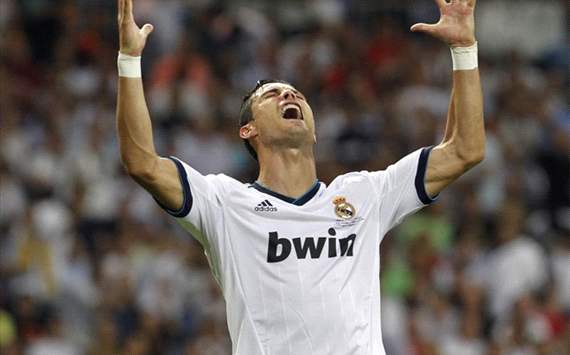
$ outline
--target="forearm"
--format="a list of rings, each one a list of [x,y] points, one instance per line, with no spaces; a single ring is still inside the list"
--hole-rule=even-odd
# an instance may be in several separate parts
[[[485,146],[485,140],[482,97],[478,69],[468,70],[453,71],[453,86],[444,141],[433,149],[430,155],[425,180],[427,195],[437,196],[444,188],[482,160],[484,156]]]
[[[117,113],[117,126],[121,157],[123,164],[132,178],[148,191],[166,207],[176,211],[182,206],[183,198],[182,186],[178,177],[177,168],[173,162],[168,159],[161,159],[156,153],[153,140],[151,120],[145,100],[140,65],[140,58],[148,36],[153,30],[151,23],[139,28],[134,21],[132,7],[132,0],[118,0],[118,20],[120,51],[118,62],[119,77],[118,82]]]
[[[453,129],[450,141],[457,157],[468,165],[474,165],[482,160],[485,152],[485,136],[483,114],[483,102],[479,71],[477,68],[472,70],[458,70],[453,72],[453,93],[450,106],[451,111],[449,115],[453,125]]]
[[[474,13],[476,0],[435,0],[440,12],[440,20],[435,24],[418,23],[412,26],[411,30],[427,33],[443,41],[452,48],[453,74],[453,85],[445,134],[442,143],[435,147],[430,153],[425,180],[426,190],[429,196],[435,196],[456,179],[484,158],[485,146],[485,138],[483,114],[483,99],[478,68],[477,45],[475,34],[475,22]]]
[[[132,175],[147,175],[151,173],[158,159],[154,146],[151,121],[147,106],[145,101],[142,81],[141,78],[133,78],[119,77],[118,85],[117,112],[117,126],[121,158],[126,169]]]
[[[450,141],[453,136],[454,133],[456,128],[455,119],[455,110],[454,99],[455,93],[453,89],[452,89],[450,102],[449,104],[447,117],[444,136],[442,142],[442,144]]]

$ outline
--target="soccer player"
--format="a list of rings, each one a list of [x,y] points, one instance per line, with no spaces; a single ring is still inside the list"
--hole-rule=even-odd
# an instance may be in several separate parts
[[[437,24],[415,24],[410,30],[424,32],[440,39],[451,47],[453,62],[453,86],[444,139],[440,144],[414,151],[383,171],[352,172],[338,177],[328,186],[317,180],[313,150],[316,141],[314,116],[308,101],[293,85],[279,81],[261,81],[245,100],[241,108],[239,134],[259,162],[259,177],[253,184],[243,184],[223,174],[204,176],[178,158],[161,158],[154,149],[150,119],[145,102],[140,71],[140,58],[148,36],[154,28],[149,24],[137,28],[132,15],[132,0],[119,0],[119,29],[120,41],[117,121],[121,158],[128,173],[158,201],[161,206],[201,243],[226,302],[228,326],[234,354],[246,355],[363,354],[384,354],[380,321],[379,246],[383,236],[406,216],[431,203],[444,188],[484,158],[485,139],[474,23],[475,0],[435,0],[442,16]]]

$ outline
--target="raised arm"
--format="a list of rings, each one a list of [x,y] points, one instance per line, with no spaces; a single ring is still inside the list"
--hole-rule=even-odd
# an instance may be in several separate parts
[[[136,25],[133,17],[132,0],[118,0],[118,23],[120,43],[118,92],[116,117],[121,159],[126,170],[131,177],[148,191],[166,207],[173,210],[179,209],[183,201],[182,189],[175,164],[168,159],[160,158],[156,153],[153,140],[151,120],[145,100],[142,81],[140,73],[140,58],[148,36],[153,30],[152,25],[147,24],[140,28]]]
[[[453,85],[444,140],[432,150],[429,158],[425,180],[426,190],[430,196],[435,196],[448,185],[471,168],[483,160],[485,152],[485,133],[484,129],[482,92],[476,58],[477,51],[474,27],[474,20],[475,0],[435,0],[440,10],[441,15],[438,24],[415,24],[410,30],[427,33],[447,43],[452,49],[454,60]]]

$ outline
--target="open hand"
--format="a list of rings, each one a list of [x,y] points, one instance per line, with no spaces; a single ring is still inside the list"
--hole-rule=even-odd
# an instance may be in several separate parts
[[[474,9],[475,9],[476,0],[435,0],[440,10],[440,20],[435,24],[428,24],[422,23],[414,24],[411,28],[411,32],[424,32],[445,42],[452,47],[468,47],[476,43],[475,34]]]
[[[153,30],[153,26],[150,24],[146,24],[140,29],[136,24],[133,15],[133,0],[118,0],[118,20],[120,51],[121,53],[133,56],[140,56],[144,48],[148,36]]]

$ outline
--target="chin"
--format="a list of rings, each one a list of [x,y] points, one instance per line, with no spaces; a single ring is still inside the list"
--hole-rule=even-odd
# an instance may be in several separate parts
[[[309,129],[305,124],[301,122],[302,123],[296,123],[290,126],[287,130],[288,134],[296,137],[303,138],[312,134]]]
[[[299,147],[307,144],[307,142],[313,142],[313,134],[307,129],[303,129],[297,128],[299,129],[293,129],[291,130],[289,135],[288,136],[289,141],[295,146]]]

